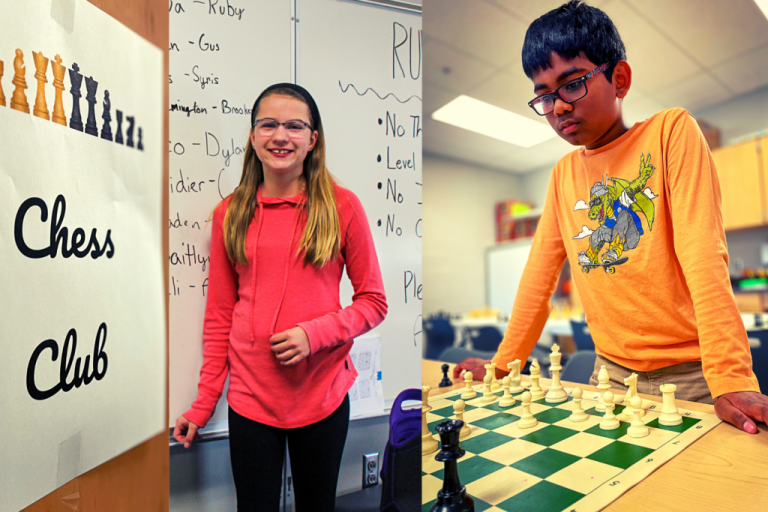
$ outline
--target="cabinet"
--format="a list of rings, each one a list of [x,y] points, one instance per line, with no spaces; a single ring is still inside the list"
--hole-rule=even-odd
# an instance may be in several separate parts
[[[767,161],[761,151],[761,147],[768,144],[768,137],[735,145],[719,148],[712,152],[721,188],[723,224],[725,230],[746,228],[768,224],[768,208],[766,204],[766,183],[765,174]]]

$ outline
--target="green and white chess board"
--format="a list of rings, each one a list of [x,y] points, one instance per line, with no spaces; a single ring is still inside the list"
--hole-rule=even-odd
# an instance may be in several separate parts
[[[568,401],[558,404],[547,404],[543,398],[532,402],[530,411],[539,422],[535,427],[520,430],[516,425],[522,414],[521,394],[514,394],[517,402],[509,408],[501,408],[498,401],[482,403],[482,385],[474,387],[479,396],[465,401],[464,421],[471,427],[471,435],[459,441],[466,454],[458,462],[460,481],[474,499],[476,511],[557,512],[592,512],[601,510],[721,422],[715,415],[679,409],[684,423],[673,427],[658,424],[662,404],[644,400],[645,414],[642,419],[651,432],[645,438],[631,438],[626,434],[630,423],[622,421],[618,430],[600,430],[599,423],[604,414],[593,409],[598,399],[598,392],[584,391],[581,405],[588,415],[587,421],[573,423],[568,418],[573,408],[572,388],[567,388]],[[435,460],[436,452],[422,457],[422,510],[428,512],[443,484],[444,464]],[[453,406],[464,390],[460,389],[430,398],[431,411],[427,413],[429,431],[436,435],[435,427],[444,420],[455,418]],[[618,415],[624,408],[619,395],[614,413]],[[503,394],[500,389],[494,393],[499,397]]]

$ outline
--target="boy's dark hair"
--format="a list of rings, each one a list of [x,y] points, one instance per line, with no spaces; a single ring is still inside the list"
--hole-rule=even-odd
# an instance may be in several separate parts
[[[576,58],[582,53],[597,66],[608,62],[609,66],[604,73],[609,82],[611,81],[613,68],[620,60],[626,60],[626,50],[617,29],[609,17],[601,10],[584,4],[579,0],[572,0],[562,6],[547,13],[534,21],[527,30],[522,52],[523,68],[528,78],[532,78],[533,73],[549,69],[551,53],[555,53],[566,59]]]

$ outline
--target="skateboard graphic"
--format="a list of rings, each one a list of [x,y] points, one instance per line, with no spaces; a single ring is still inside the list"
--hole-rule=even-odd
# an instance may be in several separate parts
[[[590,264],[578,263],[582,268],[583,272],[588,273],[590,269],[599,267],[603,267],[606,273],[613,274],[616,270],[613,266],[624,264],[628,259],[628,257],[624,257],[612,262],[599,264],[599,263]]]

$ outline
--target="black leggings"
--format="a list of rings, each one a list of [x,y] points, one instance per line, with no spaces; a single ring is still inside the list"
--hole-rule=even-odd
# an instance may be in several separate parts
[[[347,395],[339,408],[328,417],[314,424],[294,429],[282,429],[262,424],[246,418],[229,408],[229,428],[231,461],[237,496],[238,512],[278,512],[280,503],[280,494],[286,439],[288,443],[296,507],[297,511],[333,512],[339,471],[349,423],[350,411],[349,399]]]

